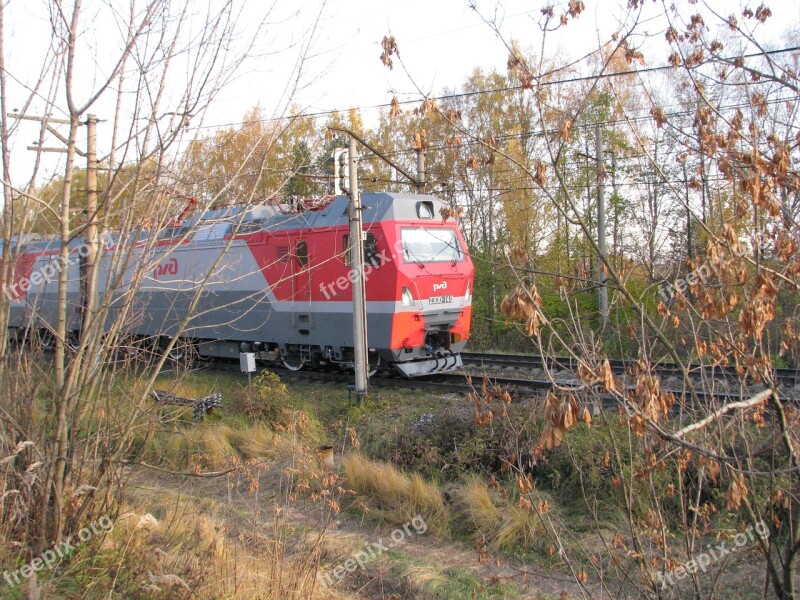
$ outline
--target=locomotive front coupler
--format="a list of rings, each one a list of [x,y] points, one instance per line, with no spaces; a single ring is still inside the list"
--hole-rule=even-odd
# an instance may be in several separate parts
[[[450,340],[451,340],[449,331],[436,330],[428,332],[425,337],[425,342],[423,346],[430,354],[434,354],[434,352],[450,351]]]

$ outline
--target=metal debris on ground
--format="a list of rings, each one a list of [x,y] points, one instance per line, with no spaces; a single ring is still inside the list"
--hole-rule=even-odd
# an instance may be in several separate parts
[[[159,403],[180,406],[189,406],[193,407],[193,421],[201,421],[205,416],[207,412],[212,412],[214,408],[222,406],[222,396],[221,392],[216,392],[199,400],[190,398],[179,397],[164,391],[153,390],[152,395],[155,401]]]

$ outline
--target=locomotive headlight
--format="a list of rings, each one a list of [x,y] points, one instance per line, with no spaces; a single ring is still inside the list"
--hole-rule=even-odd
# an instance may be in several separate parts
[[[414,300],[409,287],[402,287],[401,302],[403,306],[414,306]]]
[[[471,289],[470,282],[467,282],[464,298],[464,303],[470,302],[471,298]]]

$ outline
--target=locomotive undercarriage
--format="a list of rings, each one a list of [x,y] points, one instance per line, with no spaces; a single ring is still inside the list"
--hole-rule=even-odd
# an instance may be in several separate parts
[[[464,345],[464,341],[452,345],[449,332],[437,330],[427,333],[423,347],[388,350],[368,349],[369,376],[373,376],[379,373],[389,371],[393,367],[405,377],[414,377],[448,371],[464,366],[459,353]],[[296,371],[306,368],[312,370],[353,369],[355,365],[353,348],[344,347],[289,344],[284,345],[243,342],[239,344],[238,352],[254,352],[259,360],[266,364],[281,364],[289,370]]]
[[[168,359],[172,362],[183,362],[214,357],[236,359],[240,352],[254,352],[261,363],[269,365],[282,365],[293,372],[303,369],[316,370],[350,370],[354,368],[353,348],[342,347],[286,344],[282,347],[277,344],[210,340],[192,340],[179,338],[168,352]],[[449,371],[463,366],[460,354],[465,342],[451,343],[449,332],[436,330],[428,332],[422,347],[387,350],[368,349],[369,377],[393,369],[408,378]],[[149,360],[166,351],[171,340],[168,336],[131,336],[122,336],[117,345],[121,358]],[[52,333],[43,328],[33,336],[38,346],[45,350],[54,350],[55,339]],[[18,343],[30,341],[29,337],[11,328],[8,337]],[[78,331],[70,336],[71,345],[78,346]]]

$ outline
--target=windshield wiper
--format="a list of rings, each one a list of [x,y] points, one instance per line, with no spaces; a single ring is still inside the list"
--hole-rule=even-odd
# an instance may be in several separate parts
[[[404,251],[408,258],[414,261],[420,268],[424,268],[424,264],[421,259],[407,247],[404,247]]]

